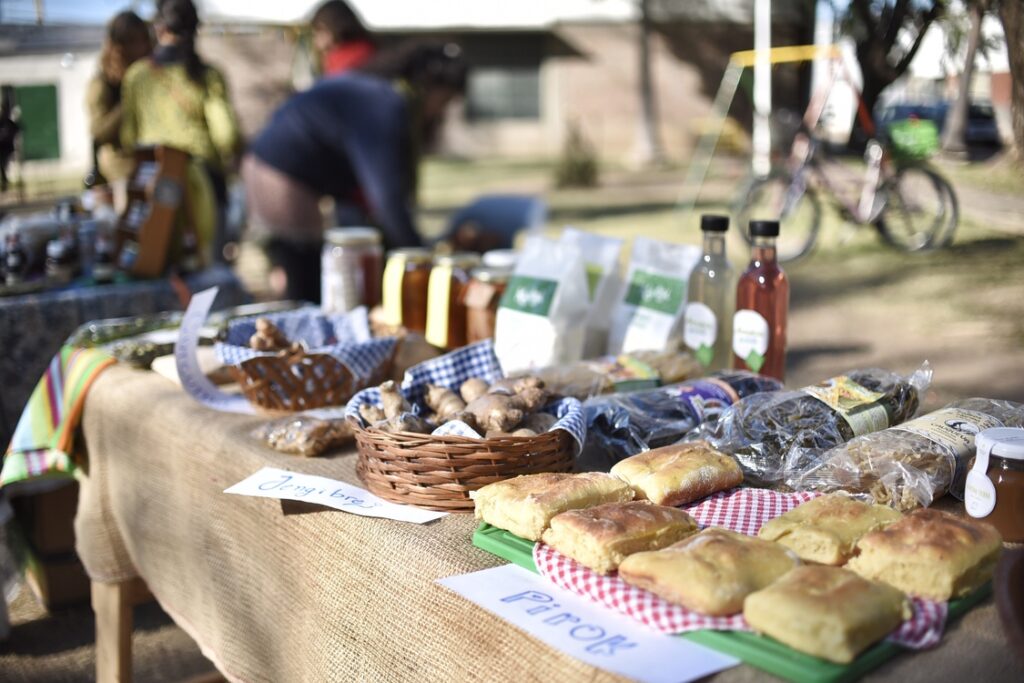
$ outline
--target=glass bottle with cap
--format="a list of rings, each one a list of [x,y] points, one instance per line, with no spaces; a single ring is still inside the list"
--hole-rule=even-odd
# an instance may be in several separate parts
[[[735,301],[735,286],[733,269],[726,256],[726,243],[725,236],[729,226],[729,217],[720,215],[702,215],[701,220],[701,230],[703,234],[703,251],[701,259],[691,272],[688,285],[688,300],[684,320],[684,342],[706,371],[711,372],[729,367],[731,360],[731,332]]]
[[[466,345],[466,306],[464,298],[470,279],[470,270],[480,264],[480,256],[474,253],[463,252],[436,257],[430,276],[428,290],[427,321],[425,338],[431,345],[450,350]]]
[[[751,260],[738,282],[732,334],[733,368],[749,370],[784,381],[787,321],[789,300],[789,282],[777,261],[776,240],[780,231],[779,221],[755,220],[750,222],[749,227],[753,242]]]
[[[999,427],[984,430],[975,436],[976,456],[966,481],[964,502],[967,513],[992,524],[1001,534],[1005,543],[1024,544],[1024,429]]]
[[[345,312],[362,305],[371,308],[379,304],[383,265],[383,251],[380,232],[374,228],[362,227],[347,228],[333,228],[326,231],[322,254],[321,307],[325,313]]]
[[[410,331],[424,334],[426,330],[427,314],[427,298],[430,274],[432,269],[433,255],[429,249],[421,248],[406,248],[394,250],[390,254],[384,271],[383,282],[383,305],[386,322],[391,325],[403,327]]]

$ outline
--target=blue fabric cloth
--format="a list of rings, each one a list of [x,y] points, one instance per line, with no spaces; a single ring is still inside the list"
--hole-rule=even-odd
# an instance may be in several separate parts
[[[350,73],[323,79],[311,88],[293,96],[277,110],[266,127],[252,144],[251,150],[260,160],[322,195],[348,201],[360,191],[368,203],[374,220],[381,227],[387,248],[419,245],[421,241],[414,228],[408,204],[411,198],[411,172],[410,120],[405,99],[388,81],[363,74]]]

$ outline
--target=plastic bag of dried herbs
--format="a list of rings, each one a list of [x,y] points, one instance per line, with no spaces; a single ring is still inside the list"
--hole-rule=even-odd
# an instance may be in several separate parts
[[[975,453],[974,436],[982,430],[995,427],[1024,427],[1024,404],[983,398],[970,398],[951,403],[938,410],[880,432],[860,436],[823,454],[818,464],[805,471],[793,472],[787,480],[790,487],[823,491],[843,490],[871,494],[876,501],[903,510],[928,505],[949,491],[962,500],[966,472]]]
[[[744,398],[725,411],[717,422],[705,425],[690,438],[707,440],[715,447],[736,457],[744,471],[745,480],[750,486],[785,487],[787,479],[797,472],[815,466],[822,453],[857,436],[881,430],[906,421],[916,413],[924,392],[931,383],[932,370],[927,362],[908,377],[881,369],[857,369],[798,390],[756,394]]]

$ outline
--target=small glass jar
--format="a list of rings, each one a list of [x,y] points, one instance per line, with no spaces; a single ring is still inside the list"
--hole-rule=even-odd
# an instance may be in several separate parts
[[[1024,429],[1014,428],[989,428],[975,436],[977,455],[967,478],[965,494],[965,506],[969,514],[993,525],[1001,533],[1004,543],[1024,544]]]
[[[470,270],[479,265],[480,259],[479,254],[463,252],[449,255],[439,256],[435,260],[428,287],[428,312],[425,338],[430,344],[449,350],[455,349],[466,345],[466,307],[463,299],[470,280]]]
[[[322,310],[326,313],[345,312],[362,305],[371,308],[379,304],[383,264],[383,252],[380,232],[372,228],[334,228],[326,231],[322,254],[321,299]]]
[[[482,266],[472,270],[470,280],[462,300],[466,310],[466,343],[470,344],[487,339],[493,338],[494,334],[498,307],[511,275],[511,269]]]
[[[66,242],[62,239],[55,239],[47,242],[45,268],[46,276],[53,284],[68,284],[73,277],[73,271],[74,265],[71,253]]]
[[[390,324],[404,327],[410,331],[422,334],[426,332],[427,312],[427,299],[429,280],[433,262],[433,254],[429,249],[419,248],[407,248],[393,251],[389,256],[383,279],[383,304],[386,321]]]

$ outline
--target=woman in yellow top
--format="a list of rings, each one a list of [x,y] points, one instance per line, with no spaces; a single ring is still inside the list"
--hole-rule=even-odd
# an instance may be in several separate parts
[[[150,55],[153,49],[152,39],[148,25],[132,11],[125,11],[116,15],[107,25],[106,36],[100,57],[99,69],[88,85],[86,103],[98,169],[108,182],[124,181],[135,167],[133,155],[122,148],[120,138],[122,118],[121,87],[125,72],[133,63]]]
[[[200,22],[192,0],[158,0],[154,26],[158,44],[151,58],[137,62],[126,73],[122,87],[123,115],[121,130],[122,145],[129,150],[137,146],[162,145],[186,151],[204,166],[210,178],[219,209],[216,255],[220,256],[223,245],[223,211],[227,197],[225,175],[234,165],[242,142],[236,116],[229,100],[225,79],[218,70],[202,61],[195,48],[196,33]]]

